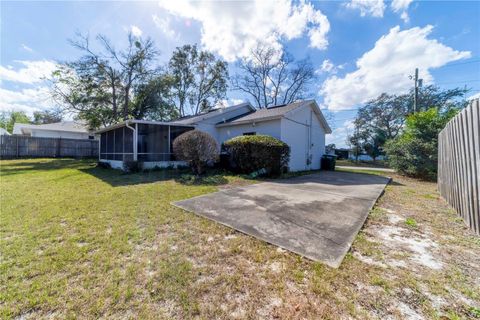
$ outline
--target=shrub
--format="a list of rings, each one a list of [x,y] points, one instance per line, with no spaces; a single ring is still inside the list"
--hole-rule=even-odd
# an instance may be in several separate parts
[[[290,157],[290,149],[287,144],[273,137],[265,135],[249,135],[245,136],[239,136],[229,140],[224,143],[225,150],[229,153],[233,168],[239,172],[244,173],[251,173],[265,168],[267,175],[277,175],[287,170]]]
[[[124,161],[123,164],[123,170],[128,173],[137,173],[143,171],[143,163],[138,161]]]
[[[407,117],[404,132],[396,138],[387,142],[385,148],[388,158],[389,165],[400,173],[413,177],[430,180],[435,180],[437,175],[438,147],[438,134],[444,128],[446,124],[458,111],[457,109],[451,109],[441,113],[436,107],[429,110],[413,114]]]
[[[173,150],[176,157],[180,160],[188,161],[193,173],[198,175],[204,173],[206,167],[208,163],[217,161],[219,152],[218,151],[218,146],[214,138],[207,133],[197,130],[193,130],[184,133],[176,138],[173,143]]]
[[[98,161],[97,163],[97,167],[105,169],[111,169],[111,167],[110,163],[106,162]]]

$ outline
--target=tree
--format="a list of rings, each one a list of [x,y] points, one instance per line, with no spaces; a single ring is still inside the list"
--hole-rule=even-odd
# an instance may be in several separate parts
[[[438,134],[444,128],[448,121],[458,113],[459,109],[455,108],[451,108],[443,111],[439,108],[434,107],[411,115],[407,117],[405,128],[403,132],[394,139],[387,142],[385,146],[389,161],[390,166],[394,168],[399,172],[406,175],[424,179],[435,180],[437,175],[438,147]]]
[[[262,108],[274,105],[291,103],[296,100],[303,99],[308,93],[309,87],[315,78],[314,69],[309,59],[294,61],[293,57],[289,54],[269,47],[259,46],[252,50],[250,57],[244,59],[237,64],[240,71],[232,80],[233,89],[241,91],[251,96],[256,104],[257,108]]]
[[[180,115],[175,105],[175,100],[170,90],[173,84],[173,78],[167,74],[162,74],[148,81],[148,82],[137,85],[134,89],[134,99],[132,103],[132,108],[131,113],[134,119],[148,119],[158,121],[168,121],[176,119]]]
[[[383,153],[383,148],[387,140],[395,139],[400,134],[404,128],[406,119],[408,115],[413,109],[413,97],[414,93],[413,88],[409,93],[400,95],[392,95],[384,93],[374,99],[369,101],[363,106],[359,108],[355,122],[356,128],[356,134],[352,136],[352,144],[358,149],[359,147],[374,159]],[[441,112],[445,112],[454,109],[456,110],[465,107],[466,101],[462,99],[465,89],[455,89],[443,90],[435,86],[428,86],[420,89],[417,110],[426,110],[432,106],[437,108]]]
[[[158,68],[154,65],[158,53],[151,39],[143,39],[135,37],[130,33],[128,37],[128,43],[124,50],[116,50],[104,35],[98,35],[96,39],[101,49],[96,52],[92,47],[88,36],[78,34],[76,40],[70,40],[71,45],[83,54],[78,60],[61,64],[53,74],[52,83],[52,97],[68,111],[78,113],[79,118],[88,121],[92,128],[113,123],[130,118],[132,114],[132,93],[135,87],[149,80],[157,75]]]
[[[354,120],[354,133],[351,135],[347,136],[347,143],[350,147],[355,157],[355,161],[358,162],[358,157],[362,154],[363,150],[364,143],[365,137],[365,133],[361,129],[364,124],[364,123],[361,118],[358,118]]]
[[[9,133],[13,133],[13,128],[15,123],[30,123],[31,119],[27,116],[25,112],[21,111],[2,111],[0,114],[0,127],[6,129]]]
[[[58,109],[51,109],[53,110],[35,111],[33,114],[33,123],[36,124],[47,124],[52,123],[61,122],[63,118],[62,110]]]
[[[168,64],[168,71],[173,80],[172,87],[172,94],[176,99],[177,107],[181,116],[188,114],[197,114],[210,108],[215,105],[218,101],[224,98],[227,90],[228,69],[228,65],[225,61],[218,59],[211,53],[207,51],[199,51],[196,45],[186,45],[176,48]]]
[[[335,153],[336,145],[332,143],[333,144],[329,144],[325,146],[325,150],[326,154],[333,154]]]
[[[212,136],[205,132],[197,130],[192,130],[184,133],[177,137],[173,142],[173,150],[176,157],[180,160],[188,161],[194,174],[200,175],[204,172],[208,163],[216,161],[218,159],[219,153],[218,146],[215,140]]]

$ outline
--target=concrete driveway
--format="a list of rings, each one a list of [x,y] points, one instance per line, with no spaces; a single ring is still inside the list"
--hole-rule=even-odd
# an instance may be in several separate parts
[[[222,191],[177,202],[173,205],[228,226],[237,230],[316,261],[320,261],[332,267],[338,267],[341,263],[371,209],[389,181],[387,177],[356,173],[323,171],[319,173],[292,178],[261,183]]]

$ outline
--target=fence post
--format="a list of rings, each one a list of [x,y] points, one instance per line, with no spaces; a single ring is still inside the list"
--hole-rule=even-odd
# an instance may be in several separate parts
[[[16,158],[19,158],[19,143],[18,141],[19,137],[17,134],[16,139]]]

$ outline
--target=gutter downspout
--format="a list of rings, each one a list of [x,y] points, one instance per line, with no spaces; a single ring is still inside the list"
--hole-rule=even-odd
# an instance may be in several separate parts
[[[128,119],[125,123],[125,126],[133,131],[133,154],[134,152],[133,160],[136,161],[137,161],[137,130],[129,125],[129,124],[130,121]]]

